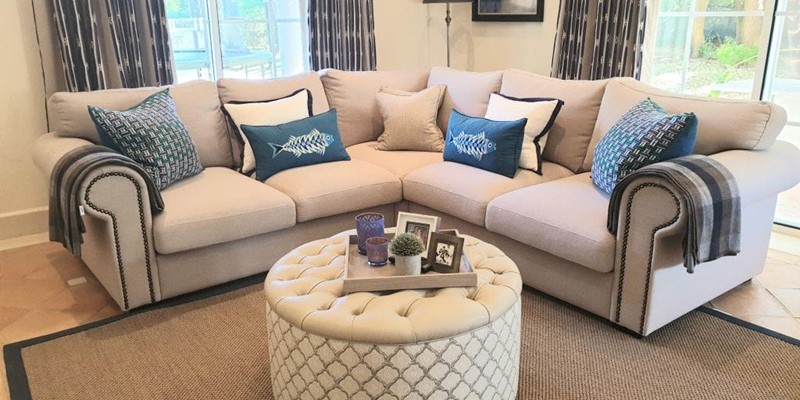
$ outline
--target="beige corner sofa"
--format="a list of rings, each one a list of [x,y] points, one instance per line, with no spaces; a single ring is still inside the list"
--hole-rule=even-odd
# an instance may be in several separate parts
[[[800,182],[799,149],[775,139],[786,123],[786,112],[776,104],[688,97],[657,90],[630,78],[595,81],[564,81],[516,70],[476,73],[438,67],[431,70],[371,72],[326,71],[266,81],[222,79],[217,82],[197,81],[173,86],[171,91],[206,171],[162,191],[166,209],[153,216],[142,178],[126,168],[111,167],[96,169],[82,184],[80,201],[86,211],[82,259],[124,310],[268,270],[278,258],[300,244],[352,228],[354,215],[367,210],[384,213],[390,226],[399,210],[442,215],[444,225],[495,244],[518,264],[525,284],[608,319],[643,336],[762,272],[778,194]],[[631,185],[624,197],[618,236],[606,230],[608,198],[594,187],[589,176],[594,145],[627,109],[648,96],[671,112],[695,111],[700,121],[696,153],[709,155],[729,168],[738,181],[742,198],[742,254],[699,265],[692,275],[682,265],[681,235],[686,221],[685,204],[676,201],[669,182],[646,179]],[[374,95],[383,85],[414,92],[434,84],[445,84],[448,90],[437,121],[444,130],[452,107],[468,115],[483,116],[491,92],[518,97],[556,97],[566,102],[544,148],[543,176],[521,169],[513,179],[460,164],[443,162],[441,153],[379,151],[374,148],[383,126]],[[311,90],[315,114],[337,107],[341,134],[353,161],[315,165],[284,171],[261,183],[235,171],[240,151],[221,109],[222,102],[267,100],[287,95],[301,87]],[[98,141],[86,105],[123,109],[134,105],[158,89],[145,88],[84,93],[57,93],[48,100],[52,131],[35,142],[36,163],[47,175],[64,152]]]

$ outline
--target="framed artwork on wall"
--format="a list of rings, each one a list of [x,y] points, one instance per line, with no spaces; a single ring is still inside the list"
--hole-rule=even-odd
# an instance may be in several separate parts
[[[473,0],[472,13],[472,21],[508,21],[513,22],[523,21],[543,22],[544,0]]]

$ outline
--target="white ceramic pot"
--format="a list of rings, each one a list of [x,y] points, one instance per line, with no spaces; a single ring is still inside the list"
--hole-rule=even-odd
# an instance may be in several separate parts
[[[395,256],[395,263],[396,275],[402,276],[411,275],[419,275],[421,272],[421,255],[417,255],[415,256]]]

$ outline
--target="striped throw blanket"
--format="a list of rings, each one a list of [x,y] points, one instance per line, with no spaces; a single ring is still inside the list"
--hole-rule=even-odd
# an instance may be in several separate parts
[[[741,206],[738,186],[733,176],[722,164],[706,156],[692,155],[646,166],[625,177],[614,189],[610,200],[607,227],[612,233],[616,234],[621,205],[622,196],[627,186],[640,177],[656,177],[666,179],[677,191],[676,195],[686,204],[688,216],[683,244],[684,250],[684,264],[688,272],[692,273],[696,265],[726,256],[735,255],[740,252],[741,218]]]
[[[127,157],[107,147],[96,145],[90,145],[73,149],[60,158],[53,169],[50,182],[49,215],[49,237],[51,241],[58,242],[75,255],[80,257],[80,248],[83,242],[82,235],[85,230],[79,207],[79,189],[87,174],[97,168],[107,166],[122,166],[130,168],[138,173],[145,180],[150,200],[151,210],[155,213],[162,211],[164,206],[160,193],[150,177],[139,164]]]

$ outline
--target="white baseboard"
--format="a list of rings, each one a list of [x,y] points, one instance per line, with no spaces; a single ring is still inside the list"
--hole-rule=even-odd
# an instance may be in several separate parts
[[[41,234],[48,231],[48,207],[39,207],[12,212],[0,214],[0,240],[5,240],[34,235]]]

